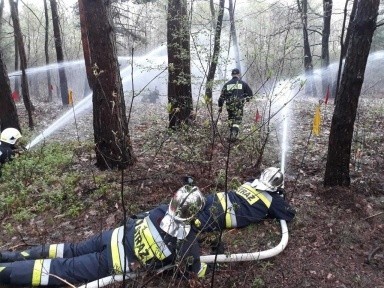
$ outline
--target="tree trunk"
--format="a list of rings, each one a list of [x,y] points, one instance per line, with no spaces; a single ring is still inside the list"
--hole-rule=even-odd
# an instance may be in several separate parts
[[[301,0],[301,6],[300,4],[300,0],[297,0],[298,8],[300,13],[302,25],[303,35],[304,64],[304,68],[307,82],[305,86],[306,93],[311,95],[315,97],[317,96],[317,92],[312,78],[313,74],[313,69],[312,56],[310,48],[309,38],[307,25],[308,0]]]
[[[329,57],[329,41],[331,22],[332,8],[332,4],[333,6],[332,0],[323,0],[323,26],[322,37],[321,64],[323,69],[322,82],[322,93],[324,96],[326,92],[328,87],[331,83],[331,79],[329,73],[325,70],[328,68],[330,60]]]
[[[220,0],[218,17],[216,26],[215,31],[214,41],[213,54],[207,76],[207,81],[205,94],[208,99],[210,99],[210,103],[212,103],[212,88],[215,74],[219,57],[220,51],[220,43],[222,26],[224,10],[224,6],[225,0]]]
[[[44,49],[45,53],[46,65],[49,65],[50,62],[49,57],[49,48],[48,50],[49,41],[48,43],[49,37],[49,18],[47,4],[47,0],[44,0],[44,5],[45,25],[45,36]],[[48,93],[47,102],[52,102],[52,85],[50,71],[48,68],[46,72],[47,76],[47,83]]]
[[[2,28],[3,18],[4,4],[4,0],[0,0],[0,40],[1,42],[2,34]]]
[[[19,66],[19,55],[18,42],[16,36],[16,34],[14,34],[14,48],[15,52],[14,59],[14,70],[17,71],[18,71],[20,67]],[[14,92],[15,90],[18,94],[21,90],[20,91],[20,86],[19,77],[21,75],[16,75],[14,81]]]
[[[191,114],[193,107],[191,80],[190,49],[190,29],[187,11],[187,4],[186,0],[169,0],[168,3],[167,35],[168,65],[168,90],[169,124],[169,128],[174,129],[180,128],[181,124],[189,124],[189,120],[191,120]]]
[[[123,90],[116,50],[116,41],[110,13],[110,6],[102,0],[79,0],[80,20],[85,61],[87,68],[87,75],[89,84],[93,92],[93,119],[94,135],[97,165],[101,170],[116,168],[123,169],[134,163],[135,159],[130,141]]]
[[[6,128],[11,127],[16,128],[21,131],[16,107],[14,102],[12,98],[12,93],[10,83],[6,66],[3,59],[3,53],[0,49],[0,92],[1,90],[0,97],[0,132]]]
[[[17,1],[16,4],[13,0],[9,0],[11,10],[11,14],[14,30],[15,35],[18,46],[19,52],[20,62],[22,74],[21,83],[23,99],[28,115],[29,123],[29,128],[33,130],[34,124],[32,115],[34,108],[30,100],[28,81],[26,73],[27,65],[27,61],[24,47],[24,43],[22,34],[20,26],[17,5]]]
[[[348,47],[348,44],[350,40],[352,32],[351,29],[353,21],[356,14],[356,12],[358,0],[352,0],[353,2],[351,13],[350,15],[348,27],[346,32],[346,36],[344,40],[342,38],[341,41],[341,47],[342,45],[341,53],[341,57],[343,60],[346,56],[347,51]]]
[[[64,62],[64,55],[63,51],[61,35],[60,30],[60,26],[58,13],[57,4],[56,0],[50,0],[50,3],[52,15],[52,19],[56,51],[57,61],[59,68],[58,70],[60,83],[60,92],[63,105],[69,105],[68,92],[68,87],[66,74],[65,69],[61,64]]]
[[[350,184],[350,178],[349,169],[354,125],[358,103],[362,85],[364,80],[364,75],[373,35],[376,28],[376,22],[380,0],[359,0],[356,12],[351,28],[352,35],[348,44],[348,48],[339,92],[336,98],[335,108],[332,120],[329,141],[328,152],[324,182],[324,186],[344,186],[348,187]]]
[[[233,1],[231,0],[229,0],[229,6],[230,26],[230,32],[232,45],[235,53],[235,57],[236,67],[240,69],[241,71],[240,54],[238,42],[236,30],[235,19],[235,15]]]
[[[212,22],[211,20],[212,29],[215,29],[214,19],[216,18],[215,15],[214,1],[213,0],[209,0],[210,8],[211,16]]]

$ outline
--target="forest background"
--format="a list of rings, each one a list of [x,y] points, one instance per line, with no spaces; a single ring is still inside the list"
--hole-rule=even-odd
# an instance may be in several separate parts
[[[322,47],[324,1],[234,1],[237,44],[232,39],[229,10],[225,8],[222,34],[220,59],[213,92],[213,108],[221,88],[233,67],[239,65],[247,81],[256,93],[256,97],[246,107],[240,144],[229,145],[225,139],[226,127],[225,116],[212,111],[220,139],[213,141],[211,126],[206,123],[210,116],[203,93],[209,60],[212,55],[215,18],[207,0],[188,2],[191,31],[191,46],[194,77],[193,91],[195,122],[191,129],[171,134],[167,128],[167,78],[156,77],[166,66],[167,1],[158,0],[140,4],[135,1],[113,1],[112,10],[116,34],[116,46],[122,68],[131,67],[140,76],[130,77],[131,70],[122,75],[133,149],[137,162],[123,173],[119,171],[100,171],[94,167],[95,157],[92,140],[92,112],[74,113],[35,147],[5,167],[1,181],[1,215],[2,222],[1,247],[11,248],[43,242],[78,241],[100,230],[116,226],[125,212],[132,213],[148,209],[169,198],[181,183],[181,176],[191,174],[205,193],[235,188],[248,177],[254,176],[264,167],[285,165],[284,169],[289,202],[298,210],[296,220],[289,226],[290,242],[284,253],[266,261],[219,265],[212,284],[209,279],[202,280],[201,286],[230,287],[241,285],[251,287],[383,287],[382,225],[383,195],[383,128],[382,75],[381,70],[383,33],[380,12],[373,39],[354,129],[350,167],[351,185],[345,187],[323,188],[323,181],[332,113],[342,44],[344,14],[348,22],[355,1],[333,3],[329,44],[329,63],[324,62]],[[73,106],[63,105],[57,66],[46,67],[44,48],[44,5],[19,1],[19,15],[26,51],[28,74],[36,128],[28,132],[28,117],[22,102],[16,103],[23,132],[23,140],[26,145],[49,126],[61,115],[74,109],[89,93],[83,60],[79,14],[76,2],[57,1],[68,86],[74,97]],[[268,249],[279,241],[279,226],[267,221],[248,229],[225,233],[223,241],[230,243],[228,253]],[[9,12],[6,8],[2,17],[1,44],[13,91],[19,90],[16,79],[20,73],[15,61],[15,38]],[[283,141],[283,117],[279,110],[290,102],[288,143]],[[313,117],[317,107],[321,108],[322,123],[320,135],[313,135]],[[151,277],[151,283],[134,282],[139,287],[160,282],[167,286],[168,276],[160,275]],[[303,18],[305,23],[312,62],[308,65],[308,54],[304,54]],[[49,31],[49,59],[56,59],[53,31]],[[158,88],[161,96],[155,104],[146,102],[146,96]],[[331,92],[329,104],[318,103],[325,100],[328,86]],[[46,80],[47,69],[52,75],[52,85],[48,86]],[[296,4],[308,3],[306,15]],[[291,95],[293,101],[281,100],[281,95]],[[47,102],[49,90],[54,94],[52,100]],[[330,76],[325,85],[323,75]],[[307,67],[314,70],[308,75]],[[247,239],[256,239],[251,244]]]

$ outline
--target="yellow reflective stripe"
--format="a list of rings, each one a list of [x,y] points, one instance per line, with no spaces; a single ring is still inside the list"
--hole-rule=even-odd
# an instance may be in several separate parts
[[[43,265],[43,260],[41,259],[39,259],[34,261],[34,266],[32,276],[32,286],[37,286],[41,284],[41,277]]]
[[[223,192],[219,192],[221,193],[217,193],[217,196],[225,213],[225,224],[226,228],[232,228],[237,227],[237,222],[235,213],[233,205],[230,200],[228,196]]]
[[[160,251],[161,251],[162,258],[158,258],[161,259],[161,260],[171,255],[172,254],[168,247],[164,242],[161,236],[151,220],[147,215],[146,219],[149,229],[151,232],[151,234],[155,241],[157,245],[157,249]]]
[[[57,246],[59,245],[55,244],[53,244],[49,246],[48,258],[55,258],[57,253]]]
[[[251,186],[251,185],[246,183],[246,184],[241,185],[236,191],[236,195],[237,194],[245,199],[251,206],[255,203],[259,200],[260,200],[269,208],[271,205],[272,197],[267,193],[258,191]]]
[[[144,222],[146,225],[148,229],[144,229],[143,231],[144,237],[146,240],[150,248],[154,254],[157,259],[162,260],[166,258],[167,256],[163,253],[162,249],[158,245],[158,244],[155,239],[159,240],[159,236],[161,238],[155,227],[154,229],[153,223],[151,228],[148,223],[152,223],[149,219],[149,217],[145,217],[147,218],[144,218]],[[153,235],[156,234],[158,235]],[[164,245],[166,248],[165,244]]]
[[[139,260],[145,263],[150,259],[154,257],[160,260],[162,260],[171,255],[171,252],[162,239],[156,228],[149,218],[148,216],[143,219],[141,223],[137,224],[135,228],[134,241],[134,250],[135,254]]]
[[[261,193],[259,192],[258,196],[268,208],[270,208],[272,200],[271,194],[270,196],[267,192],[261,192]]]
[[[120,256],[118,244],[118,236],[119,228],[114,229],[113,233],[112,231],[111,242],[111,247],[112,261],[113,269],[117,272],[122,272],[122,268],[120,258]]]
[[[34,267],[32,273],[32,286],[35,286],[48,285],[49,280],[49,276],[51,263],[52,259],[48,259],[42,260],[44,259],[39,259],[34,261]]]
[[[243,89],[242,84],[243,83],[238,83],[234,84],[228,84],[226,88],[228,92],[229,91],[236,90],[241,90]]]
[[[134,251],[136,256],[142,263],[146,263],[148,260],[153,258],[154,256],[149,244],[147,242],[146,236],[144,232],[145,230],[149,229],[144,220],[144,219],[139,222],[138,221],[135,228],[134,239]]]
[[[208,265],[206,263],[202,262],[201,263],[200,270],[198,272],[198,278],[203,278],[205,276],[207,269]]]

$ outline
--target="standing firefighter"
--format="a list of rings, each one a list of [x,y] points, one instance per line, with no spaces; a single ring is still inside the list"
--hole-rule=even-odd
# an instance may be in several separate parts
[[[225,84],[222,89],[221,94],[219,98],[218,104],[219,108],[219,113],[223,112],[222,111],[222,107],[226,102],[226,107],[228,115],[229,124],[230,130],[230,140],[236,140],[239,132],[240,125],[242,121],[243,114],[244,102],[247,101],[247,102],[253,97],[253,93],[251,89],[248,84],[240,79],[240,70],[236,68],[231,71],[232,79]]]
[[[137,272],[160,268],[166,265],[171,264],[185,264],[185,270],[179,265],[177,271],[182,277],[204,276],[207,265],[200,262],[199,246],[196,240],[196,233],[189,223],[204,204],[204,197],[196,186],[183,186],[176,193],[168,207],[164,205],[152,210],[150,214],[142,219],[129,219],[125,225],[112,230],[102,232],[81,243],[66,243],[37,246],[27,250],[18,252],[5,251],[0,253],[0,283],[16,286],[64,285],[63,280],[73,284],[78,284],[93,281],[111,275],[125,272]]]

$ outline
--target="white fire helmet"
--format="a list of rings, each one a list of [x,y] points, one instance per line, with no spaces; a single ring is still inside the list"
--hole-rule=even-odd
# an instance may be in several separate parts
[[[22,136],[19,130],[15,128],[5,128],[1,133],[1,138],[0,140],[3,142],[10,143],[8,144],[14,145],[18,139],[22,137]]]
[[[195,186],[185,185],[178,190],[175,194],[170,202],[167,213],[162,220],[160,224],[160,228],[168,234],[179,239],[183,239],[187,236],[191,229],[190,222],[203,207],[205,204],[205,199],[198,187]]]
[[[264,191],[275,192],[283,185],[284,176],[283,175],[279,168],[274,167],[271,167],[267,168],[261,173],[260,178],[253,181],[252,185],[255,189]]]

